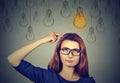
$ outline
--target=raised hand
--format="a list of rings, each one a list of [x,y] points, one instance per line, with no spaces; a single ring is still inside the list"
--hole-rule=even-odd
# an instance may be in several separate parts
[[[53,43],[57,41],[58,37],[62,37],[63,35],[55,32],[51,32],[51,33],[47,35],[47,37],[49,41],[49,42],[53,42]]]

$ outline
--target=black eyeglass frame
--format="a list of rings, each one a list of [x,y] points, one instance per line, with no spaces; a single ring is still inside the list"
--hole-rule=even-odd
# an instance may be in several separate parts
[[[73,56],[80,56],[82,52],[80,49],[75,49],[77,48],[73,49],[72,49],[65,47],[61,48],[60,49],[61,54],[68,55],[71,53]],[[62,49],[63,51],[65,49],[70,51],[66,54],[67,53],[63,53]],[[79,54],[77,55],[74,54],[74,50],[75,51],[79,52]]]

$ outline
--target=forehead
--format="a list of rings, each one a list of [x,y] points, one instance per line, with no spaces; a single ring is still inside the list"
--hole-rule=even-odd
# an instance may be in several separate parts
[[[79,50],[79,43],[75,41],[68,40],[64,40],[61,45],[61,49],[63,47],[67,47],[71,49],[78,48]]]

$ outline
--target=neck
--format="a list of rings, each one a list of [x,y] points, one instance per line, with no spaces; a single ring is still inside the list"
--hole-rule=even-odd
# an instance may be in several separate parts
[[[77,76],[79,75],[74,72],[74,67],[69,67],[63,66],[63,68],[61,72],[59,73],[61,76],[67,80],[77,80],[81,77]]]

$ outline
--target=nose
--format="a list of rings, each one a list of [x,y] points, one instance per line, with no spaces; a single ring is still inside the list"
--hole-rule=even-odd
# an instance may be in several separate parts
[[[73,57],[72,53],[70,52],[68,56],[71,58]]]

